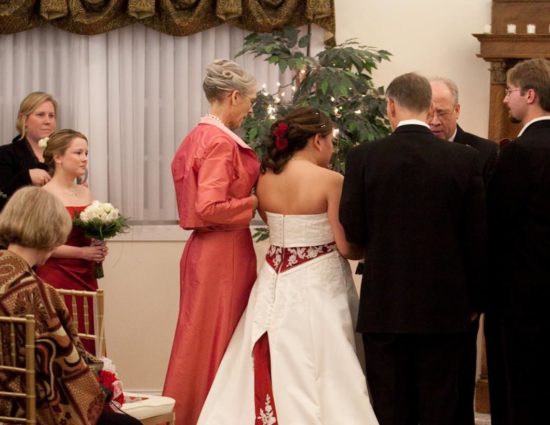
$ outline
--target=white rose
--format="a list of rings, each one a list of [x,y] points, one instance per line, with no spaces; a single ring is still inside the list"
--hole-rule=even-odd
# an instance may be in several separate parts
[[[41,149],[45,149],[47,146],[49,139],[49,137],[44,137],[46,138],[43,138],[38,141],[38,145]]]
[[[109,223],[115,221],[117,217],[116,213],[113,212],[115,211],[110,211],[105,217],[105,222]]]

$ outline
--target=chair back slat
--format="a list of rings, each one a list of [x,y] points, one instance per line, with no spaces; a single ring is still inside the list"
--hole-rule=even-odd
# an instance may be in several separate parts
[[[71,305],[70,309],[73,322],[76,328],[79,329],[80,327],[79,322],[79,318],[77,304],[76,296],[72,293],[70,296],[71,304],[70,302]],[[57,291],[62,293],[63,290],[59,290]]]
[[[10,342],[10,353],[12,365],[16,365],[16,353],[17,353],[15,329],[15,323],[11,323],[9,324]]]
[[[90,334],[90,327],[91,329],[90,322],[89,311],[89,307],[88,300],[89,302],[89,297],[85,296],[84,298],[83,296],[83,312],[84,322],[83,327],[84,325],[84,331],[86,334]]]
[[[95,352],[97,356],[105,356],[104,310],[104,292],[102,288],[95,291],[74,290],[64,289],[57,289],[58,293],[63,296],[70,299],[70,303],[65,302],[69,308],[72,317],[80,339],[94,341],[95,347]],[[81,317],[79,315],[79,305],[83,309]],[[90,316],[90,305],[94,314]],[[79,316],[83,321],[82,325],[79,322]]]
[[[7,354],[0,343],[0,370],[6,373],[15,374],[20,374],[24,384],[23,392],[15,390],[11,391],[5,389],[0,392],[0,397],[14,400],[17,404],[19,399],[25,398],[25,417],[5,416],[0,416],[0,423],[20,423],[32,425],[36,424],[36,386],[35,363],[35,320],[33,315],[27,315],[24,317],[10,317],[0,316],[0,340],[4,340],[2,333],[6,334],[6,329],[9,334],[8,338],[9,342],[9,351]],[[22,362],[20,359],[21,354],[23,354]]]

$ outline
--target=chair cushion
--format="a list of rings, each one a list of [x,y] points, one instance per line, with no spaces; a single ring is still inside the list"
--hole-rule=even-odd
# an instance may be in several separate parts
[[[125,402],[121,408],[123,411],[138,419],[144,419],[155,416],[166,414],[173,411],[175,404],[175,400],[169,397],[153,395],[134,393],[124,392]]]

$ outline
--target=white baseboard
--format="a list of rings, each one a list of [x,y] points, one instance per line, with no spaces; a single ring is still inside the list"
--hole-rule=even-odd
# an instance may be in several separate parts
[[[127,392],[131,393],[146,394],[150,395],[161,396],[162,394],[162,389],[157,388],[153,389],[135,388],[128,388],[124,387],[124,391]]]

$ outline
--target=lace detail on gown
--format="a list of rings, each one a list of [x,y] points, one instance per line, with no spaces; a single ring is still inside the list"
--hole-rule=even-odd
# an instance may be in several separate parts
[[[285,248],[278,246],[270,246],[266,255],[266,261],[275,271],[282,272],[316,258],[322,255],[327,254],[336,250],[336,244],[334,243],[316,246],[304,247]]]
[[[273,408],[271,402],[271,398],[268,393],[267,395],[266,393],[265,402],[265,407],[264,409],[260,409],[260,414],[258,418],[257,419],[261,420],[261,425],[272,425],[276,423],[277,423],[277,421],[273,413]]]

